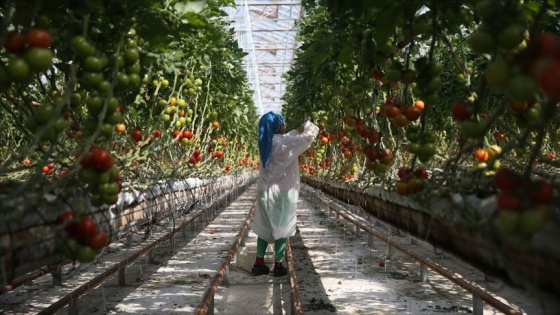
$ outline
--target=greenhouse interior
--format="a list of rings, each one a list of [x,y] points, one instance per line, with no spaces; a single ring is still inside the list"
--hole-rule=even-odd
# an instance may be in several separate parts
[[[560,0],[133,0],[0,0],[0,128],[5,132],[0,142],[0,314],[238,314],[501,314],[560,315]]]

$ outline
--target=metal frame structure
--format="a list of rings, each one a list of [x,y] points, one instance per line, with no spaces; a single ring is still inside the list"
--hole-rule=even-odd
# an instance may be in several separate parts
[[[285,84],[282,75],[291,68],[294,52],[297,46],[296,37],[295,21],[301,17],[302,13],[301,1],[297,0],[236,0],[234,8],[225,8],[236,32],[236,36],[240,47],[248,53],[244,62],[249,81],[254,91],[254,103],[260,115],[270,111],[281,113],[283,102],[281,98],[285,91]]]

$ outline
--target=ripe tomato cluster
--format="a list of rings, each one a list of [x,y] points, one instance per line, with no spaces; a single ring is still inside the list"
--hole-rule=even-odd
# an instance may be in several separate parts
[[[64,257],[84,263],[92,262],[95,258],[98,252],[108,245],[109,241],[107,234],[103,231],[99,230],[95,221],[90,218],[84,217],[78,218],[73,211],[68,210],[61,213],[57,218],[57,224],[63,227],[66,233],[66,236],[61,245],[60,249]]]
[[[81,169],[79,173],[79,177],[83,182],[87,184],[87,188],[90,194],[90,201],[93,206],[100,206],[104,204],[115,204],[118,200],[118,194],[122,189],[122,185],[119,174],[120,170],[114,163],[114,159],[112,155],[108,150],[101,148],[92,148],[89,153],[81,161]]]
[[[540,178],[538,179],[525,180],[521,175],[507,168],[501,168],[496,173],[494,180],[494,185],[498,192],[497,196],[498,216],[500,227],[504,232],[527,238],[531,237],[543,227],[549,219],[550,211],[549,207],[555,195],[554,187],[549,180]]]
[[[377,175],[381,175],[386,173],[389,168],[394,162],[394,158],[393,151],[389,148],[384,149],[377,147],[377,148],[371,145],[364,146],[363,152],[367,158],[365,165],[366,169],[371,170]]]
[[[424,102],[417,102],[413,105],[405,108],[402,103],[392,98],[387,98],[385,104],[384,109],[384,113],[386,117],[390,119],[393,124],[398,127],[404,127],[408,125],[412,122],[416,121],[420,118],[422,110],[424,106]]]
[[[479,148],[473,151],[473,157],[477,163],[474,168],[474,169],[483,171],[486,176],[494,175],[495,173],[494,171],[500,169],[501,163],[498,158],[502,152],[502,148],[499,146],[494,144],[486,148]]]
[[[423,190],[424,184],[424,180],[428,179],[429,175],[425,168],[418,168],[414,169],[404,166],[399,168],[397,173],[399,181],[396,185],[396,190],[399,195],[405,196],[419,192]]]
[[[42,168],[43,175],[44,174],[48,175],[52,175],[54,174],[54,170],[55,166],[56,166],[54,162],[52,162],[45,165]]]
[[[202,159],[202,157],[200,149],[195,149],[189,158],[188,162],[194,166],[192,167],[199,168],[200,166],[200,162]]]
[[[173,137],[183,144],[187,145],[191,145],[195,142],[193,142],[194,134],[189,130],[185,130],[181,131],[179,130],[175,130],[173,134]]]

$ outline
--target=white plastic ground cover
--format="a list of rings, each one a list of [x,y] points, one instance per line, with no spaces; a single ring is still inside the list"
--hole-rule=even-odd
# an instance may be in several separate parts
[[[78,206],[77,201],[65,200],[55,193],[41,193],[29,192],[16,198],[8,200],[2,199],[2,209],[15,209],[11,211],[2,211],[0,219],[0,251],[12,252],[21,251],[18,258],[31,263],[24,266],[17,264],[13,266],[16,277],[27,271],[52,263],[55,258],[51,255],[62,234],[54,233],[56,228],[53,224],[59,214],[64,211]],[[190,196],[189,190],[194,192],[191,199],[200,198],[209,194],[216,195],[222,190],[233,189],[256,178],[257,173],[253,171],[239,174],[230,174],[226,176],[214,178],[205,178],[169,179],[160,181],[144,190],[131,189],[122,191],[119,195],[119,203],[109,206],[93,207],[88,198],[84,198],[87,211],[98,224],[99,228],[120,235],[134,227],[132,226],[115,226],[116,222],[123,213],[125,207],[146,202],[145,209],[147,218],[154,218],[157,211],[160,206],[175,208],[182,206],[170,198],[166,198],[165,193],[176,193],[183,196]],[[201,192],[205,195],[194,194],[195,189],[211,183],[210,191]],[[20,238],[25,233],[25,243],[18,239],[14,239],[10,233],[15,230],[24,231],[19,233]],[[167,200],[166,205],[162,204],[158,205],[156,198]],[[75,191],[76,196],[80,196],[80,191]],[[26,244],[34,244],[29,248]],[[215,187],[225,185],[230,187]]]
[[[363,193],[397,205],[403,206],[426,213],[443,222],[460,226],[469,225],[474,225],[499,234],[499,227],[496,216],[498,209],[496,195],[481,198],[474,194],[452,193],[434,190],[430,192],[429,197],[422,203],[409,196],[400,196],[394,191],[389,191],[378,184],[368,187]],[[519,244],[524,248],[528,246],[538,252],[555,259],[560,259],[560,223],[550,219],[545,226],[539,231],[525,244]],[[356,189],[341,182],[331,183],[315,177],[309,177],[313,180],[335,188],[350,190]],[[502,241],[515,245],[520,242],[514,236],[500,235]],[[560,205],[549,205],[550,211],[560,211]]]
[[[234,182],[235,177],[245,181],[257,177],[256,171],[239,174],[233,174],[212,178],[197,178],[175,179],[174,178],[158,181],[157,184],[153,184],[141,190],[138,186],[122,191],[119,195],[119,201],[111,208],[120,208],[139,202],[155,198],[161,195],[169,193],[194,189],[205,185],[213,183],[219,180],[223,181],[225,180]]]

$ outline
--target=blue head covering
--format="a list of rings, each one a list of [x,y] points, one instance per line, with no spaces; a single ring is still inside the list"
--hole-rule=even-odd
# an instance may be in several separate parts
[[[270,111],[261,117],[259,123],[259,134],[258,138],[259,150],[261,161],[263,168],[266,168],[270,155],[271,151],[271,147],[273,136],[276,133],[281,129],[284,124],[284,118],[279,114]]]

